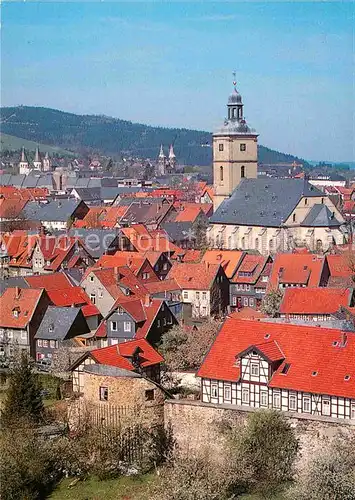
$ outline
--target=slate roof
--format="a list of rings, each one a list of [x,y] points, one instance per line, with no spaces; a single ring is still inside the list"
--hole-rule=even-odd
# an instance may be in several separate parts
[[[68,231],[69,236],[76,236],[82,240],[92,256],[97,259],[107,251],[110,246],[117,236],[117,233],[115,229],[110,230],[100,229],[93,229],[75,228]]]
[[[24,213],[27,219],[31,220],[48,221],[48,222],[55,221],[66,222],[70,216],[74,213],[81,201],[73,198],[71,199],[54,200],[47,203],[28,202],[24,209]]]
[[[302,179],[277,179],[270,178],[266,179],[244,179],[235,189],[230,197],[223,201],[211,218],[211,223],[232,224],[256,226],[261,226],[278,227],[283,224],[302,197],[325,197],[324,193],[314,186]]]
[[[186,239],[194,239],[195,237],[193,229],[193,222],[187,221],[182,222],[169,222],[161,224],[161,228],[165,230],[168,235],[173,242],[182,241]]]
[[[326,205],[322,204],[315,204],[311,209],[301,224],[302,226],[323,227],[341,226],[341,222],[338,221],[330,210]]]
[[[89,333],[90,331],[84,319],[82,311],[79,307],[64,307],[48,306],[45,314],[35,336],[36,339],[63,340],[68,336],[76,320],[81,320],[78,324],[79,328],[77,328],[74,336],[82,334]]]
[[[84,201],[100,201],[101,199],[101,191],[100,187],[90,187],[86,188],[76,187],[75,190],[80,199]]]

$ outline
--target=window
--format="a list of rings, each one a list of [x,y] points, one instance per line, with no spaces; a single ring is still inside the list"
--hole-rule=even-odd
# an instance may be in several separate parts
[[[90,299],[93,304],[97,303],[96,302],[96,295],[95,293],[91,293],[90,295]]]
[[[281,400],[280,393],[274,393],[273,396],[273,407],[276,408],[280,408]]]
[[[23,340],[27,340],[27,332],[25,331],[21,331],[21,339]]]
[[[268,276],[262,276],[262,280],[261,278],[262,282],[268,282]]]
[[[241,143],[240,146],[240,151],[246,151],[246,144],[245,143]]]
[[[254,299],[253,298],[249,298],[249,305],[250,307],[254,307]]]
[[[263,406],[268,406],[268,392],[266,391],[261,391],[260,396],[260,405]]]
[[[103,297],[103,293],[102,289],[99,289],[98,294],[98,295],[101,299]]]
[[[185,291],[183,293],[183,298],[186,299],[188,298],[188,293],[189,292]]]
[[[307,412],[310,413],[311,411],[311,401],[309,397],[304,397],[303,400],[303,412]]]
[[[200,296],[200,292],[196,291],[196,299],[199,300]]]
[[[243,301],[243,305],[246,306],[248,306],[248,298],[246,297],[244,297]]]
[[[269,250],[272,251],[273,249],[273,245],[274,247],[273,242],[273,241],[271,238],[269,241]]]
[[[99,399],[102,401],[108,401],[108,387],[100,386],[99,389]]]
[[[220,169],[220,182],[223,182],[223,166],[221,166]]]
[[[159,328],[161,326],[161,322],[159,318],[157,321],[157,327]]]
[[[42,340],[40,339],[37,340],[37,345],[38,347],[42,347]]]
[[[205,316],[203,317],[207,316],[207,307],[203,306],[205,307],[202,307],[202,316]]]
[[[124,331],[127,332],[131,332],[131,322],[128,321],[127,323],[125,320],[124,325]]]
[[[242,403],[249,404],[249,389],[245,388],[243,389],[242,390]]]
[[[217,398],[218,396],[218,385],[216,384],[212,384],[211,389],[211,397],[213,398]]]
[[[329,416],[331,415],[331,409],[330,400],[328,399],[324,399],[322,402],[322,415]]]
[[[173,323],[172,318],[172,316],[169,315],[167,322],[168,324],[172,324]]]
[[[162,270],[168,270],[168,264],[166,263],[164,263],[162,268],[164,269]]]
[[[223,151],[224,149],[224,145],[223,144],[219,144],[219,151]]]
[[[13,309],[13,315],[16,319],[17,317],[18,319],[19,313],[18,309]]]
[[[305,199],[304,202],[305,200],[305,205],[309,204],[308,203],[308,199],[306,197]]]
[[[244,178],[245,176],[245,166],[241,166],[241,178]]]
[[[122,308],[120,307],[118,307],[117,312],[117,314],[122,315],[123,315],[124,312]]]
[[[231,399],[231,386],[227,385],[225,385],[224,388],[224,399],[230,401]]]
[[[251,375],[254,376],[259,376],[259,364],[255,363],[251,363]]]
[[[258,250],[259,248],[259,240],[257,237],[255,240],[255,249]]]
[[[44,348],[48,348],[48,340],[44,340],[43,339],[42,344]]]
[[[236,296],[232,296],[232,305],[235,306],[237,305],[237,297]]]
[[[91,281],[89,282],[93,282],[94,280],[94,276],[90,276],[89,280]]]
[[[154,399],[154,389],[147,389],[149,390],[145,390],[145,400],[148,401],[153,401]]]
[[[48,328],[48,330],[51,334],[54,330],[54,325],[52,324],[50,324]]]
[[[111,321],[111,330],[113,331],[117,331],[117,321]]]
[[[8,330],[7,335],[9,339],[13,338],[13,331],[12,330]]]
[[[293,214],[293,222],[296,222],[296,214]]]
[[[163,319],[163,325],[165,326],[167,323],[167,321],[165,317]]]
[[[54,340],[50,340],[50,348],[54,349],[55,347],[56,349],[56,341]]]
[[[202,298],[203,300],[207,300],[207,292],[202,292]]]
[[[297,410],[297,396],[294,394],[290,394],[289,397],[289,410],[293,410],[293,411]]]
[[[143,276],[143,280],[149,279],[150,275],[149,273],[145,272],[144,271],[142,278]]]
[[[351,405],[351,412],[350,417],[351,419],[355,419],[355,405],[353,405],[355,404]]]

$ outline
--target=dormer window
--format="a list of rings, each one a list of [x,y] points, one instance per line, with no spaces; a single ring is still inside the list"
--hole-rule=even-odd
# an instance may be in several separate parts
[[[312,374],[313,378],[314,377],[318,375],[318,372],[317,371],[313,371]]]
[[[50,260],[47,260],[46,263],[47,266],[50,266],[51,263]]]
[[[19,317],[19,310],[18,308],[14,308],[12,312],[14,317],[17,318]]]
[[[346,381],[350,380],[351,376],[350,378],[350,375],[346,374],[348,375],[345,375],[344,380]]]
[[[54,330],[54,325],[52,324],[50,324],[48,330],[51,334]]]

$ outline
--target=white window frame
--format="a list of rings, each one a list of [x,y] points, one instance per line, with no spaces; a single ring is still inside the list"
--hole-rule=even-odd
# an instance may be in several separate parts
[[[118,330],[117,326],[118,327],[117,321],[111,320],[111,330],[117,332]],[[115,323],[115,327],[114,329],[114,325]]]
[[[247,307],[248,305],[248,297],[244,297],[243,300],[243,305]]]
[[[267,407],[268,407],[268,391],[266,390],[261,390],[260,393],[260,406]],[[265,400],[263,399],[265,396]]]
[[[309,396],[303,396],[302,403],[302,411],[305,413],[311,413],[311,397]],[[309,409],[307,411],[306,407],[307,403],[309,405]]]
[[[131,322],[129,321],[125,321],[124,324],[124,332],[131,332]]]
[[[90,296],[90,300],[95,306],[96,302],[96,293],[91,293]]]
[[[90,282],[93,282],[94,280],[94,276],[90,276],[89,279]]]
[[[242,404],[250,404],[250,392],[249,388],[242,388]]]
[[[205,300],[206,302],[207,298],[207,293],[208,292],[204,291],[202,293],[202,300]]]
[[[274,392],[273,394],[273,398],[272,400],[273,404],[273,408],[281,409],[281,393],[279,392]]]
[[[330,399],[322,399],[322,415],[327,416],[331,416],[331,403]],[[327,412],[324,411],[325,408],[327,408]]]
[[[37,345],[38,347],[42,347],[42,339],[38,339],[37,341]]]
[[[27,332],[24,330],[22,330],[21,333],[21,340],[27,340]]]
[[[236,306],[237,304],[237,298],[234,294],[232,297],[232,306]]]
[[[290,411],[297,411],[297,394],[291,393],[289,395],[288,407]],[[292,405],[291,403],[292,401]],[[294,402],[294,406],[293,404]]]
[[[189,291],[184,291],[183,293],[183,297],[184,299],[188,299],[188,295],[189,297],[188,292]]]
[[[200,293],[201,292],[197,291],[196,290],[195,295],[196,300],[199,300],[200,298]]]
[[[211,386],[211,398],[218,398],[219,393],[218,388],[218,384],[216,383],[212,383]]]
[[[250,372],[251,376],[259,376],[260,372],[260,368],[259,364],[255,362],[251,362],[251,370]],[[256,373],[253,373],[253,369],[255,369],[256,367]]]
[[[13,337],[13,330],[9,330],[8,329],[7,334],[8,339],[12,339]]]
[[[50,348],[55,349],[56,347],[56,341],[54,340],[50,340],[50,344],[49,342]]]
[[[104,290],[100,289],[98,291],[98,296],[99,298],[103,298],[103,291]]]
[[[351,404],[350,413],[350,418],[355,420],[355,403],[353,403]]]
[[[231,401],[231,385],[224,385],[224,400]]]

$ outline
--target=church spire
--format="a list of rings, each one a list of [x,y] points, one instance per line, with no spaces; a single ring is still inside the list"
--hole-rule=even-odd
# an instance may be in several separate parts
[[[173,146],[171,143],[169,150],[169,160],[177,158],[176,157],[176,156],[174,152]]]
[[[163,149],[163,145],[161,144],[159,153],[158,158],[165,158],[164,150]]]

